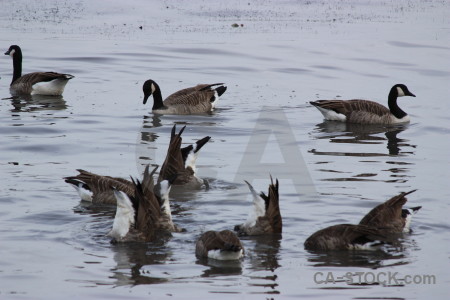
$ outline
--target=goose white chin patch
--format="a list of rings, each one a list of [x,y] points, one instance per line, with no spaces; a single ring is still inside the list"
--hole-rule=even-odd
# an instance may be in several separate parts
[[[397,87],[397,93],[398,95],[396,96],[400,97],[405,96],[405,93],[401,87]]]
[[[15,49],[14,49],[10,51],[9,55],[10,55],[12,58],[15,52]]]
[[[151,90],[152,94],[155,92],[156,88],[153,82],[151,85]]]

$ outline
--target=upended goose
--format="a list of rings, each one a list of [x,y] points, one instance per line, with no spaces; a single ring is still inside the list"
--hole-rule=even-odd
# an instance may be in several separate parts
[[[408,114],[403,111],[398,105],[397,100],[398,97],[407,96],[415,97],[404,84],[396,84],[391,89],[388,96],[388,108],[376,102],[367,100],[323,100],[311,101],[310,103],[318,109],[323,115],[326,120],[339,121],[344,122],[364,124],[391,124],[406,123],[410,121]]]
[[[194,144],[181,149],[182,139],[181,135],[187,126],[185,126],[176,134],[176,125],[174,125],[171,132],[171,137],[166,157],[159,174],[158,181],[167,180],[176,176],[176,178],[172,185],[182,185],[189,188],[200,188],[205,183],[203,180],[196,176],[196,162],[200,149],[209,141],[211,137],[207,136],[199,140]]]
[[[346,224],[341,224],[328,227],[320,230],[311,235],[304,243],[305,249],[310,250],[373,250],[377,249],[387,241],[389,233],[408,232],[412,213],[416,212],[422,207],[416,207],[409,209],[403,209],[402,207],[407,201],[405,196],[415,191],[413,191],[402,193],[377,206],[373,209],[362,219],[358,225]]]
[[[269,186],[267,195],[262,192],[258,194],[249,182],[245,181],[247,184],[253,196],[253,208],[247,220],[244,224],[235,226],[234,230],[238,232],[239,235],[260,235],[267,234],[282,233],[282,219],[279,207],[279,192],[278,194],[279,183],[277,178],[275,185],[271,176],[271,182]]]
[[[374,208],[361,220],[359,224],[373,227],[381,229],[387,233],[399,233],[403,232],[407,233],[411,231],[410,226],[413,213],[414,214],[422,207],[420,206],[404,209],[403,206],[407,201],[406,195],[411,194],[417,190],[412,190],[412,191],[401,193]]]
[[[133,197],[135,192],[135,186],[132,181],[122,178],[99,175],[80,169],[76,170],[80,173],[75,176],[64,177],[65,182],[71,184],[77,192],[82,200],[95,203],[104,204],[116,204],[116,198],[111,187],[115,187],[116,190],[124,191],[129,197]],[[155,168],[150,174],[149,169],[149,165],[147,165],[144,171],[142,182],[143,186],[148,186],[153,185],[153,175],[157,168]]]
[[[119,242],[148,242],[153,240],[160,234],[169,234],[172,232],[178,232],[185,231],[173,223],[168,195],[170,190],[170,183],[166,181],[161,182],[161,186],[164,192],[160,202],[152,191],[154,190],[153,181],[148,181],[149,187],[142,184],[137,180],[132,179],[134,191],[134,195],[130,197],[126,192],[111,187],[117,200],[117,206],[116,213],[111,231],[107,234],[112,238],[112,243]]]
[[[199,238],[196,243],[196,248],[195,253],[197,258],[210,258],[218,260],[237,260],[244,256],[244,248],[240,240],[237,235],[233,232],[229,230],[224,230],[219,232],[217,231],[208,231],[203,233]]]
[[[68,81],[74,77],[73,75],[53,72],[36,72],[22,75],[22,52],[20,47],[16,45],[11,45],[5,55],[11,55],[13,62],[13,77],[10,86],[10,90],[12,94],[45,95],[58,96],[62,94]]]
[[[144,95],[143,104],[145,104],[150,96],[153,95],[154,103],[152,109],[152,113],[163,114],[192,114],[205,113],[213,111],[217,104],[220,96],[226,91],[227,87],[222,84],[224,83],[206,84],[200,84],[196,86],[180,90],[170,95],[163,102],[160,88],[156,82],[152,80],[147,80],[143,85],[143,89]]]

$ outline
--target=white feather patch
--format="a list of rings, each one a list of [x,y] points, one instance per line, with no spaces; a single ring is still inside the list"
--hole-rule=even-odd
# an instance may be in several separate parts
[[[188,155],[185,162],[185,168],[190,167],[191,167],[194,172],[195,174],[196,172],[196,162],[198,155],[199,152],[195,153],[194,154],[194,150],[191,150]]]
[[[397,87],[397,96],[400,97],[405,96],[405,93],[401,87]]]
[[[112,228],[108,235],[118,240],[124,238],[129,231],[130,227],[134,224],[134,219],[135,211],[132,204],[130,199],[124,192],[120,191],[114,190],[114,194],[116,198],[117,202],[117,207],[116,214],[114,219]]]
[[[397,124],[406,123],[410,122],[410,118],[409,115],[404,116],[404,117],[399,119],[397,118],[393,115],[391,115],[392,120],[392,124]]]
[[[316,106],[316,107],[323,115],[326,120],[337,121],[346,122],[346,118],[347,119],[345,115],[335,112],[335,111],[322,108],[323,107]]]
[[[58,95],[62,95],[63,92],[66,85],[68,81],[66,80],[60,79],[56,79],[48,82],[39,82],[33,85],[31,95],[52,95],[56,96]]]
[[[242,249],[238,251],[230,251],[212,250],[208,251],[208,258],[210,258],[218,260],[237,260],[243,257],[243,251]]]
[[[253,208],[250,212],[248,217],[245,223],[244,224],[245,227],[251,227],[255,226],[256,222],[259,217],[264,216],[266,212],[265,209],[265,201],[260,196],[254,189],[252,185],[246,181],[245,181],[247,184],[251,192],[253,199]]]
[[[363,244],[354,244],[349,246],[349,249],[352,250],[365,250],[372,251],[379,250],[383,245],[384,244],[379,241],[373,241]]]
[[[163,202],[162,208],[164,212],[168,217],[169,215],[170,220],[172,220],[170,204],[169,199],[169,195],[171,187],[168,181],[166,180],[164,180],[160,182],[160,190],[161,198]]]
[[[216,90],[214,93],[215,101],[210,104],[212,105],[211,110],[214,110],[216,106],[219,101],[219,97],[220,98],[217,92]]]
[[[84,201],[92,202],[92,198],[93,194],[92,191],[83,188],[83,183],[79,183],[78,185],[71,184],[75,189],[79,195],[80,199]]]

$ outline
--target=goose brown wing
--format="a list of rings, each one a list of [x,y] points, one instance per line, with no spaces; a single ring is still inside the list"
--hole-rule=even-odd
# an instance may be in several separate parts
[[[26,84],[31,86],[39,82],[48,82],[57,79],[68,80],[72,78],[73,77],[72,75],[53,72],[35,72],[33,73],[25,74],[14,81],[14,84]]]
[[[77,176],[67,177],[64,179],[69,180],[78,180],[84,182],[89,188],[92,191],[95,202],[108,203],[116,203],[115,197],[111,187],[114,187],[119,190],[124,192],[130,196],[134,195],[134,188],[131,182],[125,179],[107,176],[98,175],[81,169],[78,169],[79,174]]]
[[[389,109],[382,105],[378,103],[373,101],[365,100],[353,99],[355,100],[319,100],[311,103],[314,105],[325,109],[332,110],[338,113],[343,114],[347,116],[354,112],[365,112],[381,116],[385,115],[390,113]]]
[[[212,98],[214,97],[214,90],[210,88],[223,83],[217,83],[215,84],[200,84],[194,87],[183,89],[174,93],[169,96],[163,101],[166,106],[181,105],[187,105],[194,106],[199,105],[203,103],[210,103]]]
[[[359,224],[364,225],[370,226],[378,228],[391,228],[395,231],[402,232],[404,225],[404,220],[402,217],[402,207],[407,201],[406,195],[414,192],[415,190],[409,191],[411,192],[401,193],[393,197],[385,202],[375,207],[368,213],[362,218]]]

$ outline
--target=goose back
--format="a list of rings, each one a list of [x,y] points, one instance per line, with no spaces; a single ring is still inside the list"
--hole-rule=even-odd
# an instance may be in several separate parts
[[[202,234],[199,238],[196,243],[196,248],[195,253],[198,258],[210,258],[222,260],[234,260],[238,259],[242,257],[244,253],[244,248],[240,240],[235,233],[229,230],[224,230],[219,232],[215,231],[208,231]]]
[[[305,241],[304,246],[306,250],[373,250],[378,246],[383,244],[385,237],[379,229],[364,225],[340,224],[321,229],[313,234]]]

